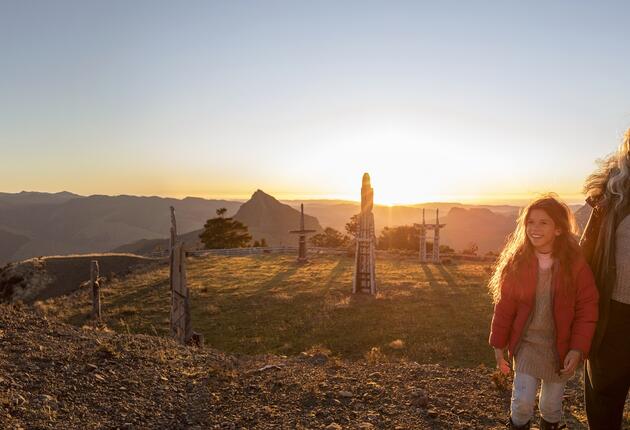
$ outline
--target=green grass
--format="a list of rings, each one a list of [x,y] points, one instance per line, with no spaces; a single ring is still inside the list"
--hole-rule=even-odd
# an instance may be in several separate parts
[[[268,353],[292,355],[314,348],[326,348],[339,357],[356,360],[370,354],[396,359],[404,358],[422,363],[440,363],[452,366],[475,366],[481,363],[492,365],[493,355],[487,341],[492,305],[485,286],[488,276],[488,264],[462,263],[451,265],[420,264],[410,257],[390,257],[377,260],[377,282],[379,291],[376,297],[351,294],[353,259],[345,256],[316,256],[306,265],[297,265],[292,256],[260,255],[262,256],[188,258],[187,263],[188,284],[191,289],[192,322],[194,330],[202,332],[208,345],[228,352],[250,354]],[[103,310],[105,322],[114,330],[164,335],[168,333],[169,307],[168,266],[158,270],[134,274],[111,283],[103,291]],[[72,298],[57,298],[40,306],[74,324],[85,325],[91,308],[89,296],[86,292]]]

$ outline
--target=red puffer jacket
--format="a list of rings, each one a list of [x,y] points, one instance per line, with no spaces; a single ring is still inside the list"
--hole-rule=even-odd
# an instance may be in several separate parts
[[[585,359],[588,355],[598,316],[598,295],[592,271],[581,255],[572,267],[572,286],[563,289],[561,275],[555,270],[552,280],[553,296],[553,314],[555,326],[558,364],[562,364],[568,352],[573,349],[581,351]],[[501,298],[495,306],[489,341],[490,345],[496,348],[508,349],[510,358],[514,355],[530,315],[534,309],[538,267],[538,259],[534,256],[526,263],[524,268],[506,279],[501,289]]]

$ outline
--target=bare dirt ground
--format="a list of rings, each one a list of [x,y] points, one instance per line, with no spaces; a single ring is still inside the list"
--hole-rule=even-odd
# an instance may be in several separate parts
[[[19,305],[0,305],[0,428],[7,429],[290,429],[299,428],[356,429],[502,429],[509,405],[508,384],[493,377],[493,370],[482,366],[475,368],[450,368],[407,361],[389,362],[376,353],[363,360],[351,362],[330,357],[324,352],[310,351],[295,357],[228,355],[209,348],[182,347],[167,339],[145,335],[117,334],[106,329],[70,326]],[[571,429],[584,429],[579,376],[570,381],[565,400],[565,413]]]

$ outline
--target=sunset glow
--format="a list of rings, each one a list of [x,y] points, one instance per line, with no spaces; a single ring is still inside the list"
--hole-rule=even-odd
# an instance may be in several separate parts
[[[625,11],[608,8],[579,8],[569,4],[507,5],[463,3],[453,8],[418,1],[362,8],[362,3],[248,4],[237,2],[192,2],[186,7],[138,1],[120,8],[73,1],[63,14],[55,4],[41,4],[37,11],[19,1],[0,6],[0,38],[4,45],[0,134],[3,162],[0,178],[3,192],[68,190],[82,195],[119,194],[246,199],[258,188],[280,198],[302,199],[329,198],[358,199],[362,172],[372,174],[377,204],[407,204],[431,201],[497,202],[526,200],[539,193],[553,191],[579,202],[582,184],[597,159],[612,151],[630,122],[630,57],[626,56]]]

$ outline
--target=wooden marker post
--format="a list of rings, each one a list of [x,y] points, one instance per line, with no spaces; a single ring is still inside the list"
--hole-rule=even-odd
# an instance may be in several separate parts
[[[307,262],[307,254],[306,235],[310,233],[314,233],[316,230],[309,230],[305,229],[304,214],[304,208],[302,203],[301,205],[300,230],[294,230],[289,233],[295,234],[299,234],[298,249],[298,254],[297,263],[303,263]]]
[[[102,315],[101,314],[100,286],[99,281],[99,265],[97,260],[91,260],[91,273],[90,278],[91,280],[93,305],[92,312],[92,317],[100,319]]]
[[[187,287],[185,260],[186,254],[182,243],[177,243],[177,235],[175,215],[173,206],[171,209],[171,229],[170,252],[170,279],[171,299],[170,322],[171,335],[181,344],[188,344],[193,336],[191,325],[190,308],[189,291]]]

